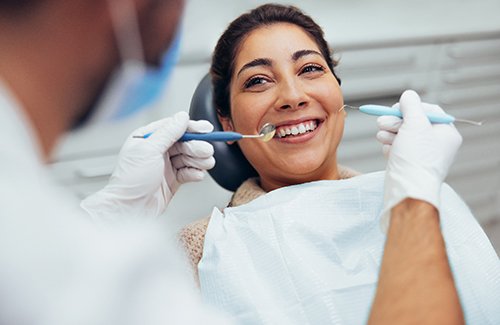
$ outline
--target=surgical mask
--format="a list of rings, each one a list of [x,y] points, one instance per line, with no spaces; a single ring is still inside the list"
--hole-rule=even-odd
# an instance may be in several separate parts
[[[118,1],[108,0],[109,4],[119,52],[122,60],[122,64],[113,75],[96,108],[88,122],[95,124],[124,119],[151,106],[160,96],[177,61],[180,47],[180,33],[177,33],[174,40],[162,58],[160,67],[148,67],[144,59],[144,53],[140,35],[137,15],[131,1]]]

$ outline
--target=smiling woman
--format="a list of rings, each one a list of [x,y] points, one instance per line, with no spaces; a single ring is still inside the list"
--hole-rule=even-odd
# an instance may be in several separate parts
[[[239,146],[244,156],[257,172],[258,177],[246,180],[235,192],[227,208],[222,212],[215,209],[210,217],[190,225],[181,232],[181,239],[189,256],[204,299],[232,315],[242,324],[272,323],[281,324],[366,323],[377,284],[385,238],[379,227],[383,198],[383,172],[362,175],[337,163],[337,149],[343,134],[345,117],[340,81],[334,70],[336,65],[320,28],[311,18],[293,6],[263,5],[239,17],[232,22],[220,38],[213,55],[211,70],[215,106],[223,130],[256,135],[265,123],[276,125],[276,136],[268,142],[245,140],[227,145]],[[479,234],[481,230],[456,194],[446,186],[442,208],[443,227],[449,246],[458,251],[462,249],[465,235],[450,229],[473,230]],[[459,279],[484,276],[458,267],[460,262],[455,259],[450,262],[457,268],[455,275]],[[461,287],[463,296],[479,297],[472,286]],[[481,304],[465,305],[473,316]],[[449,227],[447,219],[457,223]],[[459,252],[460,257],[466,256],[468,252]]]
[[[257,172],[260,178],[245,181],[234,194],[229,206],[236,206],[247,203],[271,190],[286,186],[320,180],[334,180],[351,177],[358,174],[351,169],[337,165],[336,152],[343,133],[345,113],[342,109],[343,101],[339,80],[334,71],[337,62],[332,59],[332,52],[328,46],[321,28],[308,16],[295,7],[268,4],[261,6],[233,21],[220,38],[214,52],[210,71],[212,77],[215,107],[224,130],[256,135],[265,123],[273,123],[277,128],[275,139],[268,142],[242,140],[230,145],[239,145],[244,155]],[[204,219],[184,229],[182,236],[196,273],[203,247],[203,241],[209,219]]]

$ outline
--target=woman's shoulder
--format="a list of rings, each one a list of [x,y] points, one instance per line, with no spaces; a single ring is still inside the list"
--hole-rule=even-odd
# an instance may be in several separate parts
[[[340,179],[346,179],[357,176],[361,175],[361,173],[349,167],[348,167],[338,164],[338,170]]]
[[[187,254],[191,263],[191,265],[196,272],[197,268],[197,265],[201,259],[203,252],[203,247],[206,231],[209,223],[210,217],[207,217],[196,221],[188,225],[181,230],[179,234],[179,239]]]

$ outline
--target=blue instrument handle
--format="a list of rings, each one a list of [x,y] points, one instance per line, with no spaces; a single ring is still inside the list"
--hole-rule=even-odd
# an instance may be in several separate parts
[[[400,110],[396,108],[392,107],[385,106],[379,105],[374,105],[368,104],[370,105],[361,105],[359,108],[360,111],[367,114],[379,116],[386,115],[396,116],[402,118],[402,114]],[[429,119],[430,123],[452,123],[456,120],[454,117],[448,114],[442,113],[436,113],[428,112],[426,114]]]
[[[215,132],[203,133],[191,133],[187,132],[178,140],[183,142],[187,141],[196,140],[211,141],[216,142],[235,141],[239,140],[243,138],[242,134],[236,132],[232,132],[214,131]],[[153,134],[153,131],[142,136],[142,138],[146,139]]]
[[[220,142],[231,141],[235,141],[239,140],[243,138],[242,134],[235,132],[231,132],[215,131],[208,133],[190,133],[186,132],[180,139],[180,141],[200,140],[209,141]]]

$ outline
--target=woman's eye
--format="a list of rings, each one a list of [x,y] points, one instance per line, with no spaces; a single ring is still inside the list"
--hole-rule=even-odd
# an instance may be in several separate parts
[[[325,70],[322,66],[316,65],[311,65],[313,64],[305,66],[302,70],[301,73],[306,73],[323,72]]]
[[[265,78],[261,77],[254,77],[245,82],[244,87],[246,89],[250,88],[254,86],[261,85],[267,83],[267,81]]]

